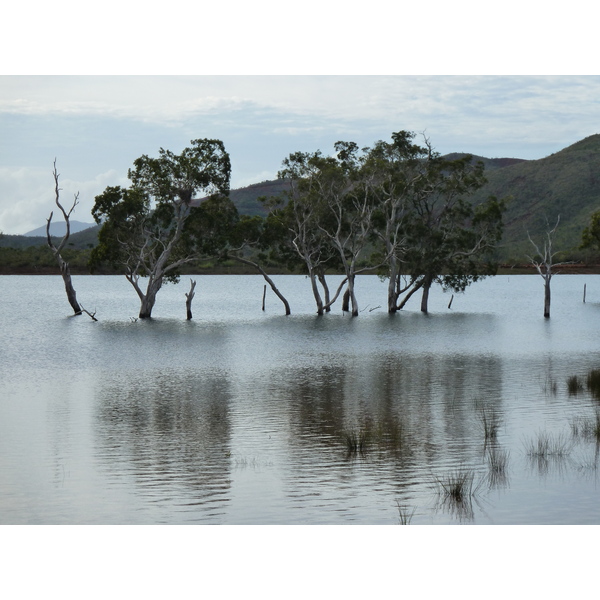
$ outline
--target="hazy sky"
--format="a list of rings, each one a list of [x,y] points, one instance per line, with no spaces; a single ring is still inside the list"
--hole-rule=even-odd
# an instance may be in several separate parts
[[[94,196],[110,185],[128,185],[127,171],[141,154],[156,156],[160,147],[179,152],[194,138],[221,138],[232,158],[232,188],[274,178],[285,156],[296,150],[331,152],[337,140],[354,141],[364,147],[401,129],[424,132],[439,152],[463,151],[490,157],[542,158],[600,130],[600,75],[585,75],[596,70],[595,19],[584,17],[590,4],[572,0],[568,8],[547,6],[541,14],[536,5],[506,0],[501,10],[468,0],[422,3],[418,6],[375,0],[361,7],[336,0],[306,2],[283,9],[281,3],[262,0],[250,4],[223,0],[217,6],[172,0],[168,10],[136,2],[104,2],[101,11],[67,0],[58,0],[50,5],[26,1],[4,8],[5,26],[0,42],[0,232],[20,234],[43,225],[54,206],[52,167],[56,157],[64,204],[79,190],[81,200],[72,217],[90,223]]]

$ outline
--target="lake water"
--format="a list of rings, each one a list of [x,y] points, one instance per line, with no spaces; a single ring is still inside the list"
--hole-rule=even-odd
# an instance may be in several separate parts
[[[0,524],[399,524],[600,524],[599,446],[584,425],[593,421],[600,403],[585,389],[569,395],[566,379],[576,374],[583,383],[590,369],[600,368],[600,276],[557,275],[552,281],[552,317],[543,319],[543,281],[538,275],[487,278],[451,299],[438,288],[432,290],[429,315],[420,314],[417,297],[395,317],[385,313],[386,285],[373,275],[358,278],[359,318],[342,313],[339,301],[330,314],[317,317],[308,280],[301,276],[274,276],[293,313],[286,317],[281,303],[269,289],[264,313],[261,309],[264,280],[259,276],[198,276],[193,321],[185,321],[185,295],[190,279],[160,290],[152,321],[136,320],[140,302],[125,277],[99,276],[73,277],[79,301],[100,320],[71,315],[60,276],[0,276]],[[444,487],[459,476],[466,481],[462,496],[444,494]],[[485,435],[484,418],[496,420],[497,436]],[[532,446],[548,439],[550,451],[535,456]],[[347,445],[354,436],[365,443],[358,451]]]

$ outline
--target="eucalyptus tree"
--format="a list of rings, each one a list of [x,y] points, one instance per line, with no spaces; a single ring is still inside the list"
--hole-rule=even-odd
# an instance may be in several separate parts
[[[367,248],[374,238],[374,217],[378,207],[377,198],[370,183],[371,173],[365,166],[368,148],[360,150],[354,142],[336,142],[335,147],[337,154],[337,173],[331,174],[335,185],[327,189],[328,205],[330,217],[324,230],[337,250],[347,278],[347,295],[352,306],[352,316],[358,316],[358,306],[354,287],[356,274],[378,268],[380,264],[372,264],[366,254]],[[362,259],[363,266],[359,266],[359,259]]]
[[[392,144],[380,140],[369,150],[363,167],[366,185],[370,186],[374,197],[375,211],[373,217],[374,232],[381,246],[380,256],[388,268],[388,312],[396,313],[398,300],[401,294],[412,287],[414,280],[410,279],[408,285],[403,285],[402,267],[408,247],[408,234],[416,198],[422,186],[428,184],[427,169],[428,161],[432,156],[431,147],[413,144],[414,133],[403,130],[392,134]]]
[[[208,139],[196,139],[178,155],[160,147],[158,159],[143,155],[134,161],[134,168],[127,172],[132,185],[128,188],[109,187],[96,198],[92,213],[96,222],[102,225],[99,235],[99,243],[92,253],[92,266],[107,261],[123,268],[127,279],[136,291],[141,303],[139,318],[150,318],[158,292],[165,281],[178,281],[181,267],[202,255],[216,253],[226,238],[230,221],[235,218],[236,212],[228,197],[231,166],[229,156],[220,140]],[[147,284],[143,286],[140,278],[147,278]],[[198,204],[196,197],[207,198]]]
[[[288,181],[291,187],[285,194],[287,201],[283,206],[281,202],[272,205],[268,220],[281,226],[277,249],[280,257],[286,258],[287,265],[293,267],[298,260],[306,269],[317,308],[317,314],[322,315],[324,311],[329,311],[332,304],[337,298],[342,287],[331,301],[325,274],[327,267],[332,265],[335,253],[322,227],[322,222],[326,212],[326,199],[322,192],[321,178],[323,174],[323,167],[329,160],[318,151],[313,153],[295,152],[282,161],[283,167],[277,176]],[[321,296],[320,283],[325,299]]]
[[[483,162],[473,163],[472,156],[466,155],[458,159],[448,160],[429,149],[425,176],[412,200],[410,221],[406,229],[406,251],[404,255],[404,263],[411,276],[411,288],[397,308],[402,308],[410,296],[422,288],[421,311],[427,313],[430,288],[434,282],[440,283],[444,289],[463,291],[471,283],[487,275],[495,273],[496,267],[491,257],[503,231],[502,216],[505,206],[504,201],[491,197],[476,207],[468,199],[469,195],[483,186],[485,182]]]

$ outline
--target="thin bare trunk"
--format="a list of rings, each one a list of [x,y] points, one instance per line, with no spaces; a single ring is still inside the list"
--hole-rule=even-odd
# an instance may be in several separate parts
[[[139,275],[130,273],[126,275],[127,280],[131,283],[139,297],[141,303],[139,315],[141,319],[151,318],[153,308],[156,300],[156,296],[162,285],[163,280],[162,275],[156,278],[152,274],[149,279],[146,291],[144,293],[139,285]]]
[[[542,249],[534,242],[528,232],[528,237],[536,252],[536,256],[528,256],[530,261],[544,280],[544,318],[550,318],[551,294],[550,284],[552,276],[557,273],[556,267],[570,263],[568,262],[553,263],[553,260],[556,253],[552,251],[553,239],[560,221],[560,216],[556,220],[556,224],[551,230],[547,221],[546,238]]]
[[[250,260],[231,254],[226,256],[231,259],[236,260],[245,264],[250,265],[257,269],[270,286],[273,291],[283,303],[285,308],[285,312],[286,316],[291,314],[291,310],[289,304],[287,300],[281,293],[278,289],[273,281],[259,264]]]
[[[190,279],[190,288],[189,292],[185,293],[186,299],[186,304],[187,320],[192,320],[192,314],[191,307],[195,292],[196,281]]]
[[[402,310],[408,301],[412,296],[416,292],[423,287],[424,283],[424,278],[420,278],[414,285],[413,289],[403,298],[402,302],[398,305],[397,310]]]
[[[348,277],[348,291],[351,305],[352,309],[351,313],[353,317],[359,315],[359,312],[357,300],[354,289],[355,277],[353,275]]]
[[[330,312],[330,307],[335,303],[348,279],[344,278],[339,285],[336,292],[334,296],[325,306],[326,311]]]
[[[397,258],[392,254],[390,257],[390,269],[388,285],[388,313],[394,313],[397,311],[398,289],[398,276],[399,278]]]
[[[57,206],[61,211],[63,215],[66,227],[66,232],[58,247],[55,246],[51,238],[50,229],[53,213],[52,211],[47,221],[46,232],[47,244],[54,255],[58,263],[64,283],[68,301],[76,315],[82,314],[82,310],[77,300],[75,290],[72,282],[69,264],[62,257],[61,252],[70,237],[70,214],[78,203],[78,198],[79,194],[76,194],[73,203],[68,213],[59,201],[59,176],[56,169],[56,161],[55,159],[53,172],[55,183],[55,202]]]
[[[350,296],[349,290],[347,289],[346,289],[343,296],[342,303],[342,311],[347,312],[349,312]]]
[[[72,283],[71,275],[70,271],[69,264],[60,257],[60,255],[57,255],[58,262],[61,270],[61,274],[63,279],[68,300],[75,314],[79,315],[83,312],[79,303],[76,296],[76,292]]]

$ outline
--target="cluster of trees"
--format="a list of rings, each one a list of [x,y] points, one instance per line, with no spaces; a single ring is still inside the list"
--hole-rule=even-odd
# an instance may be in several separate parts
[[[179,155],[160,148],[159,158],[139,157],[129,172],[130,188],[109,187],[97,197],[91,214],[101,226],[98,245],[91,254],[92,268],[107,263],[122,270],[141,300],[140,318],[150,318],[157,293],[165,281],[177,281],[183,266],[208,256],[248,263],[260,271],[289,311],[289,305],[261,266],[267,258],[308,275],[319,315],[328,310],[341,294],[344,309],[358,316],[359,308],[354,286],[357,274],[373,271],[389,279],[387,309],[392,313],[402,308],[413,294],[422,290],[421,309],[426,313],[430,288],[437,282],[447,290],[462,291],[473,281],[496,272],[494,249],[502,234],[504,201],[493,197],[475,206],[468,197],[485,183],[483,163],[475,163],[470,156],[448,161],[434,151],[428,139],[418,146],[413,132],[400,131],[393,134],[390,142],[380,141],[362,150],[353,142],[336,142],[333,157],[318,152],[295,152],[284,160],[279,176],[289,181],[289,189],[279,198],[263,199],[269,210],[267,217],[240,215],[229,198],[230,159],[220,140],[197,139]],[[343,284],[331,295],[325,275],[332,271],[345,273]]]

